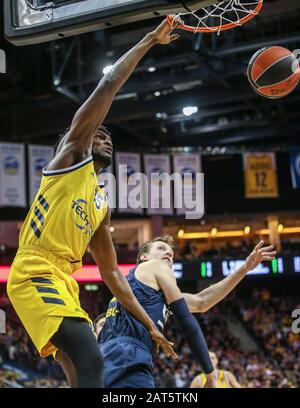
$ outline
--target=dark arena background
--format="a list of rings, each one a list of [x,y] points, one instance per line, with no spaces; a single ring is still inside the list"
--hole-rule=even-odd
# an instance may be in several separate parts
[[[135,264],[138,248],[146,241],[156,236],[169,234],[175,239],[176,247],[173,269],[181,292],[196,293],[223,279],[240,267],[259,241],[274,245],[278,255],[271,261],[260,263],[226,298],[206,312],[196,314],[210,350],[217,354],[219,370],[232,372],[242,388],[300,388],[300,86],[283,98],[265,98],[254,91],[247,78],[247,66],[253,54],[264,47],[281,46],[294,52],[296,64],[300,57],[300,0],[265,0],[262,9],[251,21],[223,32],[196,33],[178,29],[181,38],[168,45],[156,45],[149,51],[117,94],[104,123],[111,132],[114,145],[113,162],[107,173],[116,179],[116,193],[108,180],[107,187],[109,198],[115,198],[110,230],[121,271],[126,275]],[[41,179],[42,169],[52,158],[57,137],[70,125],[75,113],[115,62],[147,33],[153,30],[169,13],[187,13],[205,6],[211,7],[212,1],[83,1],[3,0],[0,10],[0,333],[0,388],[63,388],[68,386],[61,368],[52,357],[41,358],[8,299],[6,285],[10,267],[17,252],[19,232],[33,201]],[[197,204],[204,203],[197,217],[186,217],[182,208],[175,208],[178,181],[163,185],[163,196],[171,197],[168,206],[130,208],[123,205],[120,185],[127,185],[130,175],[136,172],[167,174],[190,172],[193,176],[185,190],[191,202],[198,182],[205,186]],[[171,317],[163,334],[173,342],[180,359],[174,362],[160,353],[154,356],[154,380],[157,388],[188,388],[201,370],[175,320]],[[83,258],[83,267],[73,275],[79,283],[81,306],[92,319],[105,311],[112,296],[99,274],[98,268],[88,248]],[[128,165],[126,177],[118,169],[123,163]],[[196,178],[196,173],[204,173],[203,179]],[[148,189],[158,181],[151,179]]]

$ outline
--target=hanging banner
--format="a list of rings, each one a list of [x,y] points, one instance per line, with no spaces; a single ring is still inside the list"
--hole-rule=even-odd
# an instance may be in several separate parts
[[[204,208],[204,192],[203,179],[201,175],[201,158],[199,154],[179,154],[173,156],[173,171],[180,176],[180,179],[174,183],[174,206],[176,210],[176,214],[181,215],[186,214],[190,211],[196,209],[201,201],[203,204],[203,208],[199,209],[203,216]]]
[[[24,145],[15,143],[0,143],[0,206],[17,207],[26,207],[25,168]]]
[[[30,206],[33,201],[40,185],[41,180],[42,176],[42,170],[51,160],[54,156],[54,146],[37,145],[28,145],[29,175],[29,194]]]
[[[102,170],[100,174],[98,176],[98,182],[100,186],[105,188],[105,190],[108,200],[108,205],[111,210],[111,212],[114,212],[116,208],[116,181],[115,176],[113,170],[113,165],[111,165],[106,168]]]
[[[139,153],[128,153],[118,152],[116,155],[116,171],[118,183],[118,212],[123,213],[128,213],[143,214],[144,202],[144,195],[143,176],[141,172],[141,158]]]
[[[271,198],[278,197],[278,185],[276,167],[276,162],[275,153],[269,153],[247,153],[243,154],[244,164],[245,192],[245,198]]]
[[[290,165],[292,181],[293,188],[296,189],[300,188],[300,150],[292,150],[290,153]]]
[[[147,204],[147,214],[152,215],[173,215],[173,204],[171,184],[172,176],[171,178],[170,157],[166,154],[146,154],[144,157],[144,166],[147,179],[147,184],[148,186],[147,191],[148,193],[146,198]]]

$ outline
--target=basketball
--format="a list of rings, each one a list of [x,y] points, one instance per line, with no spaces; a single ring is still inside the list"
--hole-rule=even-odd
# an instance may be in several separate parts
[[[251,59],[248,66],[247,74],[250,84],[257,93],[265,97],[273,99],[278,99],[284,97],[292,92],[298,84],[300,77],[300,69],[298,61],[295,55],[289,50],[285,48],[277,46],[263,48],[256,52]]]

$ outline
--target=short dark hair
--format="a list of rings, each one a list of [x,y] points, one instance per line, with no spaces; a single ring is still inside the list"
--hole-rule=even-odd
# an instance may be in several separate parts
[[[95,332],[96,331],[96,327],[98,322],[102,319],[106,317],[106,312],[102,313],[95,318],[93,322],[93,326]]]
[[[152,245],[156,242],[163,242],[167,244],[174,250],[175,249],[174,238],[169,235],[163,235],[165,236],[160,236],[156,237],[152,240],[150,240],[144,243],[140,248],[137,256],[136,263],[139,264],[143,262],[141,259],[141,255],[144,253],[148,253],[150,250]]]
[[[60,133],[58,138],[55,144],[54,143],[55,154],[59,145],[62,140],[70,130],[70,127],[68,127],[61,133]],[[111,137],[111,133],[104,125],[100,125],[97,130],[99,130],[108,136]]]

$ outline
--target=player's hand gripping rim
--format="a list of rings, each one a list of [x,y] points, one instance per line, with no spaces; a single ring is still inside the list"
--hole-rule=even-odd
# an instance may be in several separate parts
[[[178,34],[172,34],[175,29],[179,27],[182,23],[182,22],[179,18],[175,18],[172,25],[169,24],[167,19],[164,20],[151,34],[153,38],[154,43],[166,45],[176,40],[180,37]]]

